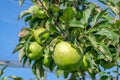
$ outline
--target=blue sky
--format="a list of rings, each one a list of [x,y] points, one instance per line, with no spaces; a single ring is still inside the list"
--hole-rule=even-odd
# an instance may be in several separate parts
[[[18,34],[21,29],[21,28],[25,26],[25,24],[23,20],[17,21],[17,17],[19,16],[20,12],[28,8],[30,6],[28,5],[23,5],[21,8],[19,5],[17,1],[18,0],[1,0],[0,3],[0,60],[10,60],[17,61],[18,57],[18,54],[17,53],[13,55],[12,52],[16,45],[17,45],[18,41]],[[12,68],[8,67],[5,71],[5,72],[4,76],[8,76],[13,75],[19,76],[24,78],[24,80],[29,80],[30,78],[34,78],[33,73],[32,75],[32,71],[31,69],[21,68]],[[46,80],[59,80],[59,79],[57,79],[54,73],[49,73],[47,74],[48,79]],[[91,1],[97,1],[95,0],[88,0]],[[60,78],[60,80],[63,79],[61,78]]]

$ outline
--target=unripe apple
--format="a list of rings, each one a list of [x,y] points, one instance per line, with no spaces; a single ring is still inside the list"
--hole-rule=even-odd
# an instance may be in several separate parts
[[[29,46],[29,54],[27,54],[28,58],[30,58],[32,60],[37,60],[42,56],[43,52],[42,47],[36,42],[32,42]]]
[[[41,45],[45,43],[45,41],[49,38],[49,34],[45,28],[40,28],[36,30],[34,30],[34,34],[33,32],[35,40],[40,44],[41,44]]]

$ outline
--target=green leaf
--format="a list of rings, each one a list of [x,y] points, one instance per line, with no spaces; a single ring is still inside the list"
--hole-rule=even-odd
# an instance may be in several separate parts
[[[117,1],[111,0],[108,1],[100,0],[99,1],[110,8],[112,12],[116,14],[117,16],[119,14],[119,10],[115,2]]]
[[[113,45],[118,44],[119,40],[119,35],[114,32],[110,30],[108,30],[104,28],[101,29],[101,30],[96,33],[96,34],[100,35],[104,35],[108,38],[112,40],[113,44]]]
[[[107,76],[103,76],[99,79],[102,80],[108,80],[109,77]]]
[[[27,22],[31,20],[32,18],[32,16],[28,16],[25,18],[25,22]]]
[[[64,77],[65,79],[68,78],[69,73],[68,72],[64,72]]]
[[[114,13],[117,15],[119,14],[119,9],[118,8],[114,3],[115,1],[111,2],[106,2],[107,5],[113,12]],[[112,5],[113,4],[115,5]]]
[[[8,80],[8,78],[7,77],[3,77],[3,78],[0,79],[2,80]]]
[[[34,28],[38,27],[41,22],[41,20],[37,18],[33,19],[31,19],[30,22],[30,28],[36,29]]]
[[[116,20],[115,26],[116,25],[119,29],[120,27],[120,20]]]
[[[19,44],[18,44],[15,49],[14,49],[12,53],[14,53],[18,51],[22,48],[23,48],[23,45]]]
[[[91,29],[89,29],[87,33],[93,33],[97,31],[102,29],[103,28],[111,28],[111,24],[107,21],[109,20],[104,20],[100,21],[94,25]]]
[[[112,60],[111,62],[109,61],[105,61],[105,59],[100,61],[100,65],[105,69],[110,69],[116,66],[115,61]],[[108,73],[109,75],[109,72]]]
[[[28,65],[31,66],[32,62],[32,60],[30,58],[28,61]]]
[[[103,54],[99,54],[97,58],[97,60],[101,60],[105,59],[105,56]]]
[[[32,39],[33,39],[33,35],[30,35],[25,43],[24,47],[25,45],[25,49],[23,50],[25,50],[25,54],[28,55],[29,53],[29,45]]]
[[[22,6],[24,2],[24,0],[19,0],[19,5]]]
[[[102,11],[97,13],[92,19],[92,23],[91,23],[93,27],[96,23],[97,23],[100,18],[103,17],[103,16],[106,12],[108,9],[106,9]]]
[[[33,64],[32,69],[32,70],[35,76],[36,76],[38,80],[42,80],[40,79],[46,76],[45,74],[44,76],[44,71],[45,71],[42,65],[42,62],[41,61],[37,61]]]
[[[23,48],[19,50],[18,61],[19,62],[21,62],[23,58],[25,55],[24,49]]]
[[[104,43],[105,42],[101,42],[99,45],[98,50],[99,48],[100,52],[102,52],[105,57],[105,60],[110,61],[112,61],[112,55],[109,49]]]
[[[15,80],[23,80],[23,78],[13,75],[14,76],[11,76],[7,77]]]
[[[103,21],[99,21],[94,27],[96,27],[95,30],[97,29],[106,28],[110,28],[111,26],[111,24],[107,21],[109,20],[101,20]]]
[[[28,10],[22,11],[20,15],[18,16],[18,20],[19,20],[25,16],[33,13],[34,7],[35,6],[31,6]]]
[[[60,69],[57,69],[56,74],[58,78],[64,73],[64,71]]]
[[[4,66],[0,71],[0,77],[3,75],[4,71],[7,67],[8,66]]]
[[[84,28],[84,26],[85,25],[81,24],[81,22],[75,19],[71,20],[69,25],[71,26],[69,27],[77,27]]]
[[[59,11],[60,9],[60,7],[58,5],[54,4],[51,5],[52,10],[54,13]]]
[[[89,52],[87,53],[86,54],[86,60],[88,61],[91,71],[93,68],[94,70],[96,65],[93,59],[93,55]]]
[[[87,6],[89,7],[83,11],[82,18],[80,21],[82,24],[87,24],[88,23],[88,19],[89,19],[92,11],[95,7],[95,4],[91,3]]]
[[[64,11],[63,15],[64,17],[65,22],[67,23],[71,22],[69,21],[72,20],[74,17],[74,12],[72,7],[67,7]]]
[[[99,2],[103,3],[101,4],[106,4],[105,1],[106,0],[99,0]]]
[[[98,73],[102,76],[108,73],[106,72],[100,72]]]
[[[88,71],[90,75],[90,77],[93,79],[91,80],[96,80],[96,74],[99,72],[95,70],[97,69],[93,69]]]
[[[89,38],[87,39],[91,42],[91,46],[92,44],[96,49],[98,46],[98,44],[94,36],[90,35],[86,37]]]
[[[23,58],[23,67],[24,67],[28,59],[26,56]]]

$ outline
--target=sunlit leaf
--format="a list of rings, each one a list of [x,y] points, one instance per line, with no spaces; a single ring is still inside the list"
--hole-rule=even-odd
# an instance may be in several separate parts
[[[84,28],[84,26],[85,25],[81,24],[81,22],[75,19],[71,20],[69,25],[71,26],[69,27],[77,27]]]
[[[108,9],[106,9],[102,11],[97,13],[92,19],[92,23],[91,23],[93,27],[96,23],[97,23],[99,19],[103,17],[103,16],[106,12]]]
[[[93,59],[93,58],[92,54],[88,52],[86,55],[86,58],[89,64],[90,68],[88,69],[94,69],[96,65]]]
[[[13,75],[14,76],[9,76],[9,78],[16,80],[23,80],[23,78]]]
[[[23,46],[24,45],[18,44],[15,49],[14,49],[12,53],[14,53],[20,50]]]
[[[119,41],[119,35],[110,30],[104,29],[105,28],[102,29],[95,34],[104,35],[108,38],[112,40],[114,45],[118,43]]]
[[[65,9],[63,14],[65,22],[67,23],[71,22],[69,21],[72,20],[74,17],[74,12],[72,8],[73,7],[69,7]]]
[[[100,72],[98,73],[102,76],[108,73],[106,72]]]
[[[101,60],[106,58],[105,57],[103,54],[99,54],[97,58],[97,60]]]
[[[95,7],[95,4],[91,3],[88,5],[88,8],[84,10],[82,15],[82,19],[80,20],[82,24],[84,24],[88,23],[88,19],[89,19],[92,11]]]
[[[108,8],[109,6],[111,10],[117,15],[119,12],[119,10],[117,6],[110,5],[112,4],[110,2],[106,2],[106,3],[108,6]]]
[[[35,6],[31,6],[28,10],[22,11],[20,15],[18,16],[18,20],[19,20],[25,16],[33,13],[34,7]]]
[[[24,51],[25,49],[25,54],[28,55],[29,53],[29,45],[32,39],[33,39],[33,35],[30,35],[25,43],[24,48],[25,46]]]
[[[18,62],[21,62],[25,54],[23,47],[20,51],[19,49],[19,53]]]
[[[105,57],[105,60],[110,61],[112,61],[112,55],[108,47],[107,47],[102,41],[99,45],[98,49],[102,52]]]
[[[91,45],[93,45],[96,49],[98,46],[98,44],[94,36],[90,35],[87,37],[91,43]]]
[[[99,0],[100,2],[107,6],[111,9],[111,12],[112,10],[114,14],[115,12],[116,16],[119,12],[119,10],[115,3],[117,1],[111,0],[107,1],[101,0]]]

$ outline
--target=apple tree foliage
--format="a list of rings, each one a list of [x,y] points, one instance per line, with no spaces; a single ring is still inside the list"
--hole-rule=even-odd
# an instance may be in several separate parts
[[[39,80],[45,76],[46,68],[50,70],[52,72],[56,72],[56,76],[59,77],[63,75],[65,79],[78,80],[84,78],[82,79],[90,78],[94,80],[96,79],[96,76],[99,76],[99,80],[116,79],[118,79],[119,74],[118,70],[120,66],[119,64],[120,56],[120,5],[120,1],[118,0],[97,0],[95,1],[101,4],[105,6],[104,7],[96,4],[97,3],[90,2],[86,0],[31,0],[31,1],[33,5],[31,6],[26,10],[21,12],[17,20],[24,19],[25,23],[26,23],[26,27],[23,28],[19,34],[19,42],[15,49],[14,49],[13,53],[19,51],[19,62],[23,62],[23,66],[27,63],[31,65],[32,65],[32,69],[38,80]],[[79,70],[67,72],[59,68],[55,63],[52,56],[53,56],[55,44],[56,45],[60,40],[65,41],[72,43],[75,47],[79,49],[80,53],[82,53],[82,56],[85,56],[85,58],[81,64],[79,68]],[[33,33],[33,30],[35,30],[39,28],[45,28],[46,32],[40,34],[38,38],[40,38],[47,32],[49,33],[48,39],[44,41],[44,44],[40,44],[42,47],[43,51],[43,55],[40,59],[36,60],[32,60],[28,58],[26,54],[28,54],[29,53],[28,48],[30,44],[30,43],[35,41]],[[48,54],[48,56],[47,60],[48,62],[46,67],[43,63],[44,55]],[[115,71],[110,72],[104,71],[112,68],[115,67]],[[20,6],[24,4],[25,0],[19,0]],[[117,76],[112,76],[113,73],[117,74],[115,75]],[[39,44],[39,39],[38,42]]]

